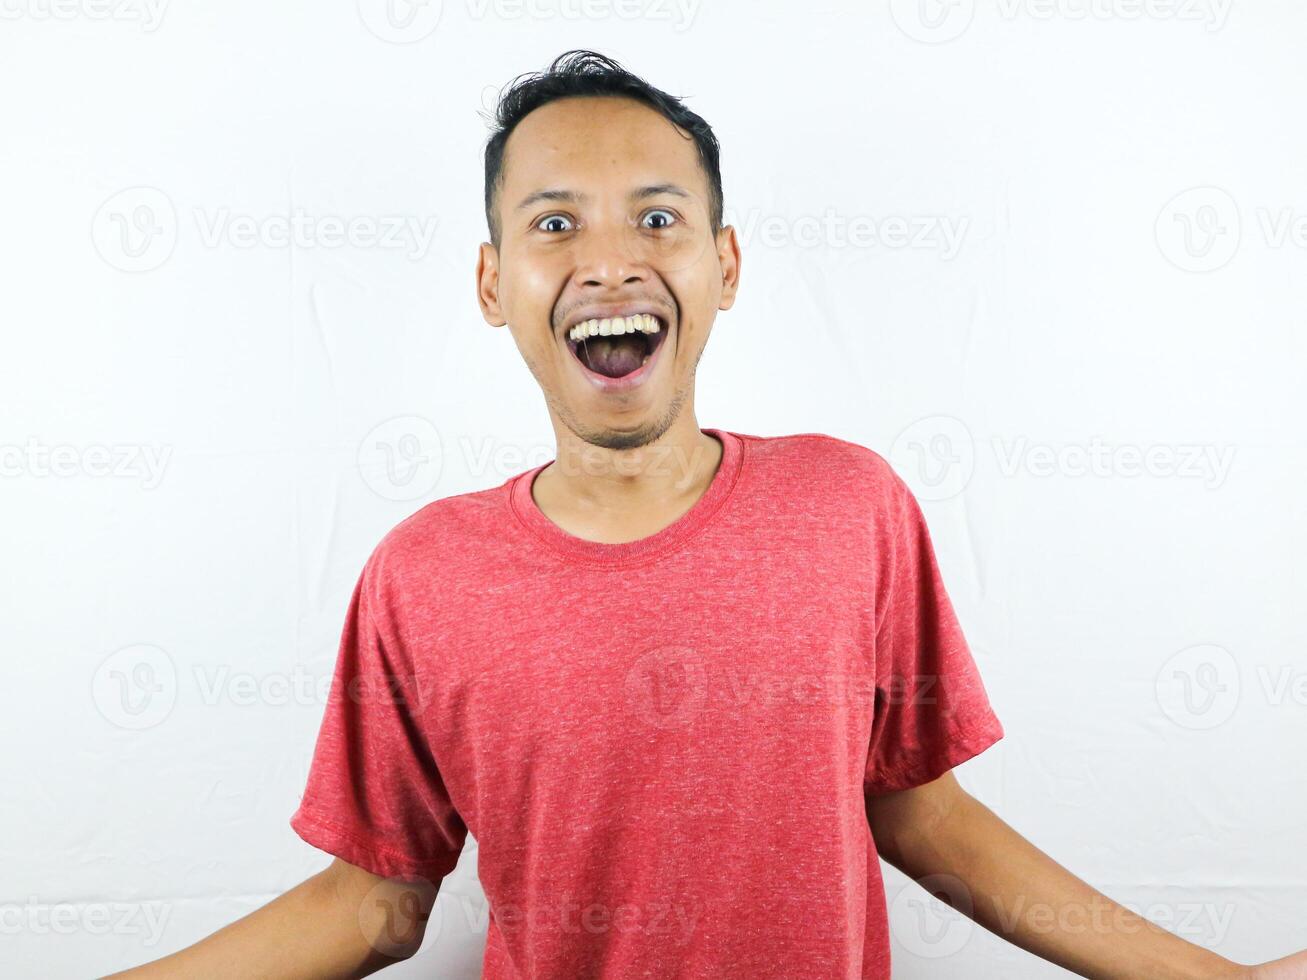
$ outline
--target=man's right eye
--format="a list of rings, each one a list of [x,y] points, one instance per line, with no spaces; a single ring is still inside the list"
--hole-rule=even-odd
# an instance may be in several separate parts
[[[572,224],[571,220],[564,215],[556,214],[544,217],[538,222],[536,227],[540,230],[555,233],[571,230]]]

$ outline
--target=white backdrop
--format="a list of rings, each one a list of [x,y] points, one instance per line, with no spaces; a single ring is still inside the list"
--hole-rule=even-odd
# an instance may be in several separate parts
[[[720,320],[699,369],[699,423],[759,434],[822,431],[872,447],[892,460],[922,498],[949,589],[1008,737],[959,771],[964,784],[1039,846],[1100,889],[1192,940],[1250,962],[1307,947],[1307,719],[1305,337],[1307,10],[1290,0],[914,0],[898,3],[689,0],[447,0],[442,4],[5,0],[0,5],[0,314],[4,344],[1,430],[5,768],[0,787],[0,970],[5,976],[86,977],[164,955],[251,911],[329,863],[286,825],[303,787],[350,590],[370,550],[390,527],[432,498],[493,485],[553,455],[544,403],[505,331],[486,327],[475,304],[472,268],[484,233],[480,154],[494,89],[570,47],[596,47],[679,96],[713,123],[721,140],[727,212],[743,238],[742,296]],[[896,977],[1041,978],[1070,975],[970,925],[890,869]],[[486,917],[470,840],[420,955],[388,976],[477,977]]]

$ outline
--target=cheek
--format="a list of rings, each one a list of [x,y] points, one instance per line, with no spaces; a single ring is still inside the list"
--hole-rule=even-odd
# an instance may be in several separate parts
[[[506,314],[525,324],[549,324],[565,275],[557,267],[559,263],[525,252],[518,252],[511,256],[505,265],[506,273],[501,276],[500,295]]]
[[[681,319],[700,325],[711,319],[720,299],[722,286],[720,265],[714,252],[687,267],[668,269],[661,275],[681,309]]]

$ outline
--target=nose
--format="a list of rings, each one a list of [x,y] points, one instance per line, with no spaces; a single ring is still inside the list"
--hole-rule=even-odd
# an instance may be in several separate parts
[[[592,228],[577,238],[576,264],[573,279],[574,286],[584,289],[616,289],[647,283],[651,274],[648,265],[638,257],[622,228]]]

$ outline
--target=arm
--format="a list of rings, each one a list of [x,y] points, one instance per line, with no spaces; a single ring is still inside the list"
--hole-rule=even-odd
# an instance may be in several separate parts
[[[960,787],[950,771],[931,782],[908,790],[867,796],[868,816],[878,851],[887,862],[915,879],[934,874],[948,874],[960,880],[972,898],[972,909],[960,909],[987,929],[1016,945],[1081,976],[1102,980],[1129,980],[1145,976],[1157,980],[1200,980],[1297,977],[1299,973],[1260,974],[1186,941],[1117,904],[1063,868]]]
[[[106,980],[162,980],[166,978],[283,978],[287,980],[365,977],[418,951],[439,885],[383,878],[337,858],[329,867],[264,906],[189,947],[151,963],[114,975]]]

